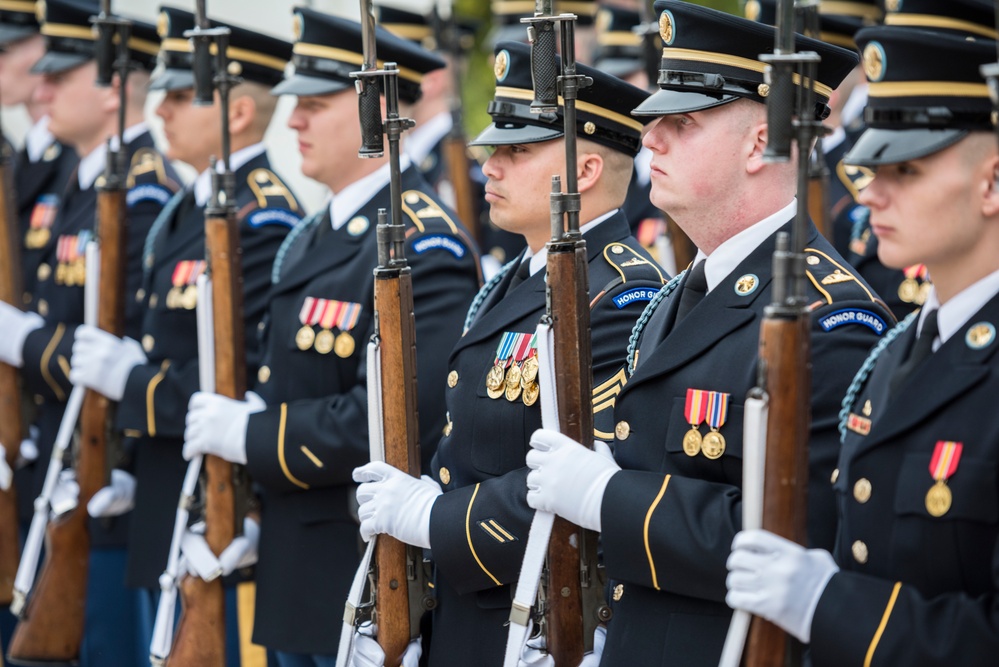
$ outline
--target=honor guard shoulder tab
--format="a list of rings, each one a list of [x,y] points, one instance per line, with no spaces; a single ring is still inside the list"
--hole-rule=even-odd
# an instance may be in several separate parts
[[[166,165],[161,154],[153,148],[145,147],[137,150],[132,157],[126,184],[128,189],[126,202],[128,207],[132,207],[142,202],[151,201],[161,206],[165,206],[179,188],[179,184],[169,175]]]
[[[647,305],[666,281],[668,277],[656,263],[650,259],[646,251],[638,247],[638,243],[613,242],[606,245],[602,252],[603,259],[611,266],[614,278],[601,288],[601,293],[609,293],[614,290],[612,297],[615,305],[620,309],[634,305]],[[645,285],[637,285],[632,289],[614,289],[629,283],[645,282]]]
[[[292,228],[303,218],[303,212],[293,193],[275,173],[265,168],[257,168],[248,174],[247,180],[250,196],[246,201],[239,201],[239,217],[252,227],[256,228],[271,225],[277,225]]]
[[[416,230],[416,234],[408,234],[415,254],[419,255],[426,252],[439,250],[448,252],[457,259],[462,259],[469,251],[469,245],[462,230],[451,216],[431,194],[415,189],[404,192],[402,196],[402,211]]]

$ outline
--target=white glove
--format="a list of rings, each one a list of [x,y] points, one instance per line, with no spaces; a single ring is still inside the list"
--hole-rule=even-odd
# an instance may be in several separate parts
[[[589,450],[573,440],[553,430],[539,429],[531,436],[532,451],[527,453],[526,462],[531,471],[527,477],[527,502],[534,509],[554,513],[581,527],[597,531],[601,530],[601,505],[606,487],[611,478],[620,468],[614,461],[608,446],[600,441],[594,442],[594,450]]]
[[[9,490],[12,482],[13,472],[7,463],[6,458],[6,451],[2,443],[0,443],[0,491],[5,491]]]
[[[384,653],[380,646],[375,639],[365,634],[363,628],[355,634],[354,647],[348,665],[352,667],[384,667],[385,659]],[[417,639],[409,643],[402,657],[402,667],[418,667],[422,651],[421,641]]]
[[[67,468],[60,471],[50,497],[50,503],[51,513],[54,518],[73,510],[77,506],[79,497],[79,486],[76,478],[76,474],[74,468]]]
[[[199,522],[188,528],[182,540],[183,559],[181,565],[182,570],[186,569],[190,575],[210,581],[220,576],[226,576],[239,569],[251,566],[257,562],[260,527],[256,520],[248,516],[244,517],[243,534],[235,538],[216,559],[204,536],[205,526],[204,522]]]
[[[546,642],[544,637],[540,637],[533,640],[529,640],[518,662],[518,667],[554,667],[554,659],[546,652]],[[598,667],[600,662],[606,638],[606,628],[598,625],[594,632],[592,653],[586,653],[577,667]]]
[[[82,325],[76,330],[72,351],[70,381],[76,385],[81,385],[94,390],[114,401],[121,401],[129,375],[135,366],[147,363],[147,358],[139,343],[131,338],[120,338],[91,325]]]
[[[726,581],[728,589],[726,603],[732,608],[746,611],[771,621],[804,643],[809,643],[812,620],[821,595],[830,579],[839,569],[830,553],[819,549],[808,549],[764,530],[746,530],[738,533],[733,540],[733,550],[727,561],[729,572]]]
[[[361,537],[367,543],[374,534],[388,534],[408,544],[430,549],[430,519],[433,503],[442,492],[441,486],[428,477],[417,479],[383,462],[372,462],[353,470],[353,480],[361,484],[356,494],[359,505],[358,512]]]
[[[0,354],[0,362],[19,368],[23,365],[23,347],[25,340],[30,333],[44,325],[44,319],[36,313],[24,312],[4,302],[0,302]]]
[[[95,518],[119,516],[128,512],[135,507],[135,500],[136,480],[134,476],[124,470],[112,469],[111,474],[110,484],[98,490],[91,498],[87,506],[88,514]]]
[[[189,404],[184,437],[183,456],[185,460],[190,460],[200,454],[214,455],[234,463],[246,464],[246,433],[249,415],[265,410],[266,405],[261,397],[253,392],[247,392],[244,401],[235,400],[214,393],[198,392],[192,396]]]

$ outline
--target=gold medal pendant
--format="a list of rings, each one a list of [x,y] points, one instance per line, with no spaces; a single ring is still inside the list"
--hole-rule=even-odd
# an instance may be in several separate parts
[[[929,295],[932,285],[930,282],[923,282],[919,287],[917,295],[915,301],[916,304],[922,306],[926,301]]]
[[[713,430],[705,435],[702,440],[702,450],[704,454],[708,459],[715,460],[721,457],[725,450],[726,444],[725,439],[717,430]]]
[[[197,305],[197,288],[193,285],[188,285],[183,292],[182,302],[183,308],[187,310],[194,310]]]
[[[505,378],[505,383],[508,388],[513,385],[516,385],[519,389],[522,375],[521,369],[515,361],[507,370]]]
[[[911,303],[915,302],[919,290],[919,286],[916,280],[911,278],[905,278],[898,287],[898,295],[901,300],[906,303]]]
[[[75,285],[82,286],[86,283],[86,269],[84,260],[81,259],[76,262],[74,266],[74,273],[76,281]]]
[[[179,302],[180,293],[179,295],[180,288],[175,286],[170,289],[167,294],[166,299],[166,304],[167,308],[171,310],[179,308]]]
[[[302,351],[307,351],[312,347],[316,337],[314,329],[309,325],[305,325],[300,328],[296,334],[295,339],[297,347]]]
[[[346,358],[352,355],[355,349],[355,342],[352,336],[347,332],[342,332],[335,338],[334,351],[340,358]]]
[[[487,394],[490,398],[494,400],[498,399],[503,396],[505,392],[505,389],[502,384],[501,387],[497,389],[492,389],[487,387]]]
[[[487,391],[494,392],[501,391],[504,386],[504,370],[502,366],[503,365],[495,364],[490,369],[487,375],[486,382]]]
[[[925,504],[927,511],[931,516],[939,518],[945,515],[951,507],[952,503],[952,493],[949,488],[942,480],[938,480],[928,491],[925,498]]]
[[[524,404],[529,407],[535,404],[539,397],[540,392],[539,385],[535,382],[528,382],[526,386],[523,387],[523,392],[522,399]]]
[[[510,402],[516,402],[521,395],[522,389],[519,381],[515,384],[507,384],[505,390],[505,397]]]
[[[316,336],[314,343],[315,350],[321,354],[325,355],[332,351],[335,345],[335,337],[329,329],[322,329]]]
[[[686,454],[691,457],[695,457],[701,450],[702,444],[702,436],[697,428],[692,427],[691,430],[686,433],[683,439],[683,449]]]
[[[526,385],[535,382],[538,374],[539,366],[538,361],[536,356],[530,356],[523,362],[522,375],[522,384]]]

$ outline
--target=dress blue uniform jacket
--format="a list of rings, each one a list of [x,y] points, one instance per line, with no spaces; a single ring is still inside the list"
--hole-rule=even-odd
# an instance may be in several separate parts
[[[546,272],[540,271],[508,292],[518,263],[513,263],[479,304],[467,330],[449,355],[446,395],[449,422],[430,470],[446,492],[435,501],[431,515],[431,553],[437,568],[436,589],[439,604],[434,613],[430,661],[431,666],[501,665],[514,584],[518,578],[533,512],[526,502],[526,454],[531,434],[542,425],[539,402],[528,408],[522,400],[490,399],[486,391],[486,376],[493,365],[503,332],[533,333],[545,310]],[[591,310],[595,427],[597,436],[610,440],[611,408],[622,383],[624,352],[633,322],[666,278],[659,267],[630,234],[626,216],[619,212],[586,232]],[[440,384],[445,372],[434,379]]]
[[[133,587],[158,588],[158,577],[165,569],[177,503],[187,464],[181,456],[186,414],[191,395],[199,389],[197,330],[195,300],[181,307],[168,298],[176,268],[180,262],[205,259],[204,209],[196,206],[193,189],[177,194],[154,225],[145,245],[142,287],[129,297],[144,306],[140,337],[149,362],[132,369],[116,414],[116,426],[132,441],[132,471],[138,482],[128,541],[127,583]],[[258,326],[266,309],[272,265],[279,246],[303,214],[293,194],[271,170],[266,153],[260,153],[238,168],[234,175],[243,286],[243,309],[248,376],[255,374],[259,363]]]
[[[879,355],[870,376],[847,408],[853,414],[868,419],[869,428],[846,429],[835,485],[839,527],[834,554],[842,570],[832,578],[821,597],[812,623],[812,662],[817,667],[848,665],[995,666],[999,652],[999,493],[999,420],[995,410],[999,384],[996,326],[999,321],[999,296],[993,296],[968,322],[914,370],[903,385],[889,394],[890,378],[907,355],[916,335],[915,322]],[[938,441],[956,441],[964,445],[956,470],[947,482],[953,501],[944,515],[932,517],[926,507],[926,494],[934,484],[929,467]]]
[[[352,469],[369,460],[365,355],[373,324],[373,270],[376,265],[376,209],[389,207],[388,184],[338,230],[332,230],[328,212],[301,222],[279,251],[265,324],[262,364],[255,389],[266,400],[269,409],[249,417],[246,445],[247,467],[260,492],[262,518],[257,577],[257,596],[254,641],[277,651],[329,655],[336,654],[345,598],[360,558]],[[452,212],[444,208],[417,170],[411,167],[402,172],[403,218],[407,228],[406,257],[412,270],[417,345],[420,434],[426,464],[445,422],[439,382],[446,373],[446,354],[459,336],[464,315],[479,285],[478,251]],[[356,326],[349,332],[356,345],[347,357],[299,349],[295,336],[302,326],[298,316],[307,297],[338,300],[362,305]]]
[[[58,284],[58,241],[61,236],[75,237],[94,231],[97,194],[95,186],[81,192],[75,172],[70,178],[40,264],[47,266],[44,280],[39,276],[33,308],[45,319],[45,325],[28,335],[24,345],[22,374],[28,391],[34,395],[38,410],[37,423],[40,433],[38,440],[39,460],[22,470],[18,480],[19,500],[22,520],[30,520],[32,502],[40,493],[51,451],[71,387],[68,377],[75,329],[83,323],[84,289],[82,285]],[[179,187],[179,181],[172,167],[155,148],[152,136],[147,131],[125,146],[130,167],[127,185],[126,296],[138,291],[142,278],[141,262],[144,242],[153,222]],[[109,521],[91,522],[92,544],[101,546],[105,538],[118,545],[123,541],[125,519],[117,518]],[[125,298],[125,335],[138,339],[143,313],[141,304]],[[110,533],[107,524],[115,527]]]
[[[681,321],[673,327],[684,277],[670,297],[661,301],[645,327],[638,350],[637,368],[622,390],[615,407],[615,458],[623,470],[611,477],[602,504],[602,542],[611,591],[613,613],[601,665],[683,665],[687,667],[717,667],[731,612],[724,602],[727,559],[734,534],[741,528],[743,405],[748,392],[756,384],[759,331],[765,308],[772,300],[772,260],[776,232],[755,249]],[[806,242],[806,295],[811,314],[812,392],[809,497],[809,538],[812,545],[828,547],[834,541],[835,511],[829,480],[838,452],[838,412],[848,384],[878,337],[892,326],[891,315],[811,225]],[[691,427],[684,415],[687,389],[730,393],[727,420],[719,429],[727,444],[722,457],[710,461],[703,453],[688,457],[681,443]]]

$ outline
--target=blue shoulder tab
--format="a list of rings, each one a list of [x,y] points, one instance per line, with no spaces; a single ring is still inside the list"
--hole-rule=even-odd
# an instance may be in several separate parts
[[[466,247],[455,237],[441,234],[430,234],[416,239],[413,243],[413,249],[416,254],[421,254],[433,250],[443,250],[449,252],[456,258],[461,259],[466,255],[467,251]]]
[[[246,223],[253,228],[258,228],[271,225],[276,225],[285,227],[291,229],[301,220],[301,216],[294,213],[288,209],[280,208],[263,208],[252,211],[245,219]]]

